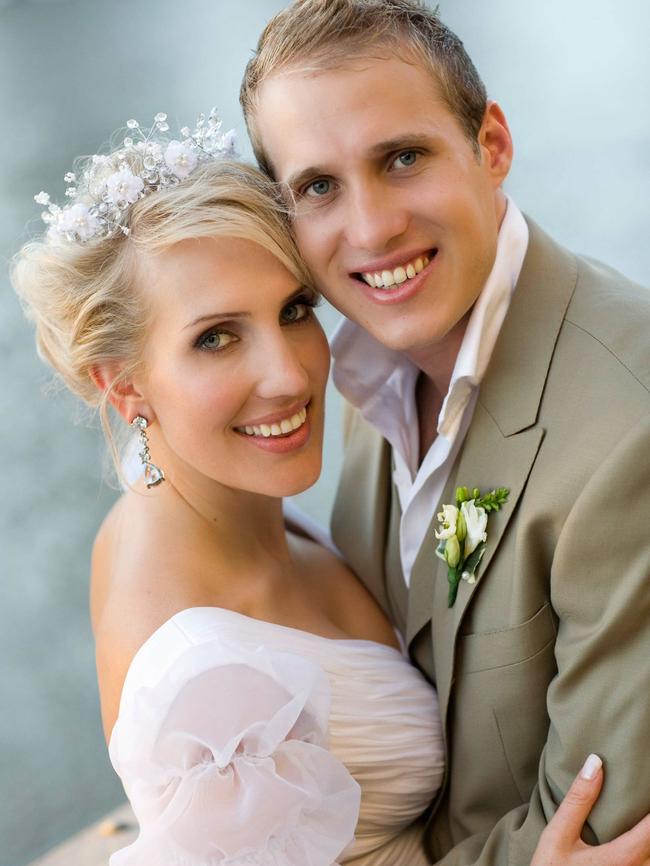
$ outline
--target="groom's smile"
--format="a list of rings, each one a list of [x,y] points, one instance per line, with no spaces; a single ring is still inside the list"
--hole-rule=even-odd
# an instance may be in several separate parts
[[[261,84],[254,120],[275,178],[289,187],[295,205],[294,228],[299,247],[320,288],[339,310],[362,325],[385,344],[400,351],[417,351],[440,341],[465,315],[479,295],[494,261],[498,228],[505,206],[499,187],[510,165],[510,139],[504,117],[496,104],[488,106],[477,143],[472,141],[444,100],[430,70],[415,62],[367,57],[339,68],[308,73],[296,68],[277,73]]]

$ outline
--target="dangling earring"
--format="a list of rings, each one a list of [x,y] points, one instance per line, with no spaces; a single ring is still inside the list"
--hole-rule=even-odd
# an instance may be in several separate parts
[[[144,478],[147,488],[153,487],[165,480],[165,475],[163,470],[151,462],[151,457],[149,449],[148,437],[146,431],[148,424],[147,419],[139,415],[132,420],[131,425],[139,430],[141,449],[139,453],[140,458],[144,467]]]

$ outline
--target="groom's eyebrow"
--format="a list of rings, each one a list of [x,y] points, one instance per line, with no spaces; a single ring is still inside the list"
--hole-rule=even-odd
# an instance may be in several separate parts
[[[418,147],[431,146],[431,136],[422,134],[407,133],[396,137],[376,143],[369,148],[367,152],[370,157],[380,157],[393,152],[407,150]]]
[[[409,133],[396,137],[378,142],[369,147],[365,154],[372,159],[376,159],[398,151],[407,150],[414,148],[431,146],[431,136],[417,133]],[[285,183],[293,189],[297,189],[308,181],[320,176],[326,176],[332,173],[325,168],[314,164],[290,175]]]
[[[326,170],[317,166],[310,166],[295,173],[289,176],[285,184],[294,190],[298,188],[308,181],[313,179],[316,177],[329,174]]]

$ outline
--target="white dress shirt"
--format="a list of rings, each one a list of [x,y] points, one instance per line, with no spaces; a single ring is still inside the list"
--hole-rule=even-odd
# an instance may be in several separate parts
[[[393,450],[393,477],[401,505],[400,544],[401,562],[405,581],[409,586],[412,567],[472,418],[480,384],[486,370],[509,306],[528,246],[528,227],[521,213],[512,200],[508,198],[506,212],[499,231],[496,258],[491,272],[472,310],[437,423],[437,435],[419,467],[419,429],[414,387],[420,371],[405,355],[387,348],[355,323],[344,318],[331,338],[333,380],[340,393],[387,439]]]

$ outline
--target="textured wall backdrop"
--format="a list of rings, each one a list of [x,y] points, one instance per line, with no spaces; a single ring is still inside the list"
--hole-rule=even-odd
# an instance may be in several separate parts
[[[88,554],[94,533],[115,494],[101,484],[101,442],[97,431],[82,424],[73,400],[62,395],[46,399],[42,393],[49,376],[34,355],[32,338],[3,272],[0,278],[0,430],[0,510],[0,866],[20,866],[118,803],[123,795],[106,757],[99,723],[92,643],[87,614]],[[547,0],[543,3],[522,3],[517,0],[441,0],[441,16],[461,35],[493,95],[506,109],[516,143],[516,160],[508,188],[521,207],[570,248],[599,257],[647,284],[650,274],[648,202],[649,120],[647,109],[650,5],[644,0],[613,4],[608,0]],[[64,188],[62,177],[76,154],[95,151],[110,132],[133,116],[144,122],[163,109],[173,121],[191,122],[197,113],[218,104],[226,124],[244,130],[236,98],[243,68],[262,26],[284,3],[271,0],[112,0],[0,0],[0,255],[7,258],[26,236],[25,225],[39,214],[31,196],[43,188],[60,198]],[[325,474],[319,486],[301,497],[304,505],[325,520],[339,469],[338,404],[331,400]],[[324,318],[329,328],[336,316],[325,309]]]

